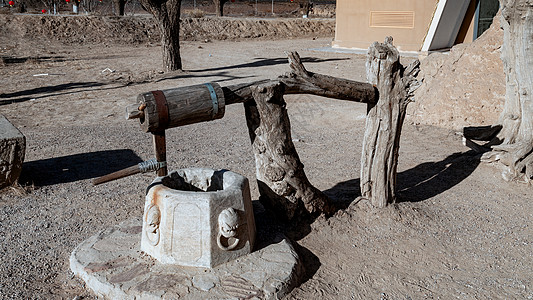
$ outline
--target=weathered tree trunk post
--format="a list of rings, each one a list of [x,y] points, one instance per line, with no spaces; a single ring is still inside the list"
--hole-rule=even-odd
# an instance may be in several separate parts
[[[309,0],[301,0],[299,6],[300,4],[301,13],[304,18],[307,18],[309,15],[312,9],[313,5]]]
[[[212,0],[214,1],[215,11],[216,15],[220,17],[223,16],[223,8],[225,4],[228,0]]]
[[[383,44],[375,42],[369,49],[366,66],[368,82],[377,87],[379,98],[377,102],[368,104],[366,123],[361,160],[361,175],[360,184],[362,197],[370,200],[373,206],[381,208],[395,201],[396,175],[401,131],[405,115],[407,105],[411,100],[412,94],[418,83],[414,78],[418,70],[419,62],[415,61],[406,69],[400,64],[398,51],[392,44],[392,38],[388,36]]]
[[[141,4],[152,13],[158,22],[161,34],[162,49],[163,55],[163,62],[164,66],[167,71],[182,70],[182,65],[180,51],[179,37],[180,21],[181,0],[141,0]]]
[[[288,219],[292,219],[299,209],[299,205],[303,204],[303,209],[311,214],[324,212],[329,213],[331,209],[328,198],[322,192],[311,185],[304,172],[302,164],[292,142],[290,124],[283,95],[285,87],[281,82],[273,81],[250,87],[254,101],[245,102],[245,112],[256,163],[256,175],[262,202],[279,211]]]
[[[113,0],[113,7],[115,16],[124,16],[126,0]]]
[[[533,53],[533,2],[529,0],[501,0],[502,14],[502,26],[504,30],[504,37],[501,57],[503,61],[506,75],[506,99],[503,112],[500,117],[501,131],[487,145],[498,145],[492,147],[492,151],[487,153],[482,157],[482,161],[490,162],[499,161],[508,167],[502,174],[505,180],[518,180],[530,182],[533,177]],[[465,128],[465,139],[486,140],[475,134],[471,134],[471,128]]]

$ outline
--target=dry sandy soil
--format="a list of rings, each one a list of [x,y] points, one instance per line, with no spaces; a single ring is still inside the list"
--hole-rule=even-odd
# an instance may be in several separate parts
[[[202,83],[211,81],[226,85],[275,77],[288,71],[284,51],[298,50],[310,71],[363,81],[365,56],[308,50],[329,45],[331,38],[261,41],[253,40],[204,42],[188,41],[182,44],[184,72],[164,73],[160,71],[160,47],[155,44],[124,45],[116,44],[68,44],[0,35],[1,55],[5,59],[1,70],[0,112],[24,133],[27,139],[27,150],[20,188],[7,188],[0,193],[0,298],[5,299],[90,299],[94,297],[69,270],[68,259],[71,251],[83,240],[103,229],[142,215],[145,188],[155,175],[151,174],[138,175],[95,187],[91,185],[91,179],[153,157],[150,135],[141,132],[136,122],[124,120],[125,107],[134,102],[138,93]],[[258,226],[270,223],[290,236],[304,260],[307,275],[287,299],[529,299],[533,297],[533,210],[530,206],[531,188],[526,185],[504,182],[497,167],[478,163],[480,158],[461,145],[460,138],[452,131],[435,127],[406,124],[403,131],[398,171],[399,202],[385,209],[375,209],[355,200],[359,194],[359,163],[366,106],[359,104],[303,95],[287,97],[293,138],[311,182],[332,198],[339,209],[334,216],[296,225],[285,224],[264,212]],[[231,105],[226,108],[226,116],[220,120],[167,130],[169,169],[199,166],[230,169],[251,178],[253,199],[259,198],[254,180],[254,163],[242,105]]]

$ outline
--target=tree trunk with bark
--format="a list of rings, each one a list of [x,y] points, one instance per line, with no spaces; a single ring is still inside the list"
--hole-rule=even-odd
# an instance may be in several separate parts
[[[276,210],[287,219],[291,219],[296,215],[301,214],[316,215],[322,213],[331,214],[334,208],[327,196],[311,184],[306,176],[301,162],[292,141],[290,123],[283,95],[288,94],[300,93],[319,95],[339,99],[368,103],[373,103],[376,99],[376,90],[371,84],[357,82],[309,72],[304,67],[297,52],[288,53],[291,72],[274,80],[258,82],[248,85],[244,84],[227,88],[223,88],[227,104],[244,102],[246,117],[256,163],[256,175],[262,202]]]
[[[500,116],[499,124],[480,130],[470,127],[465,128],[463,133],[467,144],[477,146],[472,148],[480,150],[488,149],[492,150],[482,155],[482,162],[502,162],[506,167],[502,175],[508,181],[515,180],[529,182],[533,179],[533,48],[533,0],[500,0],[500,6],[502,10],[501,21],[504,32],[504,37],[501,56],[506,74],[506,99],[503,112]],[[481,148],[470,140],[490,141]]]
[[[163,57],[163,62],[164,68],[168,71],[181,70],[182,68],[179,39],[180,19],[181,0],[141,0],[141,4],[150,11],[157,21],[160,29]]]
[[[268,82],[251,88],[254,101],[245,102],[245,112],[256,163],[257,180],[262,202],[280,212],[288,219],[292,219],[297,212],[306,211],[312,214],[331,211],[328,197],[311,185],[304,172],[303,167],[292,141],[290,123],[286,108],[286,104],[283,98],[284,86],[281,82]],[[299,209],[300,204],[304,205],[303,209]]]
[[[113,12],[115,15],[116,16],[124,16],[125,12],[125,8],[126,0],[113,0]]]
[[[215,7],[215,12],[218,17],[224,16],[223,15],[223,8],[226,2],[228,2],[228,0],[213,0]]]
[[[400,63],[398,50],[392,44],[392,38],[388,36],[383,44],[375,42],[369,49],[366,68],[368,82],[376,86],[379,94],[377,103],[368,103],[366,123],[361,160],[361,173],[360,184],[362,197],[367,199],[376,207],[383,207],[395,201],[396,175],[401,131],[407,106],[413,96],[414,90],[421,84],[414,78],[419,70],[419,61],[415,61],[405,69]]]
[[[300,7],[300,11],[303,16],[308,17],[311,11],[312,11],[313,5],[309,0],[301,0],[299,5]]]

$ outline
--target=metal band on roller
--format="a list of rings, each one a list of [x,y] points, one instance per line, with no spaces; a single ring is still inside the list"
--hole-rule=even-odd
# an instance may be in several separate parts
[[[205,83],[210,93],[211,98],[213,106],[213,110],[212,117],[214,118],[218,113],[218,101],[216,93],[213,87],[210,83]]]

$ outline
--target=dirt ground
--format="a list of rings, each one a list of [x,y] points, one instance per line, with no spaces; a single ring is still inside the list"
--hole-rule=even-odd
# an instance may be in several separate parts
[[[70,273],[68,262],[71,251],[82,241],[103,229],[142,215],[145,189],[155,174],[138,175],[94,187],[91,179],[153,157],[151,135],[141,132],[136,121],[125,121],[125,106],[135,102],[136,94],[158,89],[165,89],[213,81],[228,85],[275,77],[289,71],[284,51],[298,50],[309,71],[363,81],[365,56],[314,51],[309,49],[328,46],[332,38],[280,40],[215,41],[211,42],[187,41],[182,43],[183,72],[163,73],[160,66],[160,47],[155,44],[126,45],[108,44],[66,44],[39,40],[8,38],[4,36],[0,41],[4,64],[0,69],[0,111],[27,137],[27,150],[20,188],[8,188],[0,193],[0,299],[90,299],[95,297]],[[382,210],[372,208],[365,202],[354,202],[359,194],[360,155],[366,107],[360,104],[304,95],[286,97],[292,125],[292,135],[310,181],[332,198],[339,210],[329,219],[321,217],[308,224],[284,225],[273,217],[257,222],[278,224],[291,238],[304,260],[306,277],[287,299],[533,299],[533,244],[531,186],[504,182],[495,166],[480,164],[477,156],[461,145],[461,139],[452,131],[435,127],[411,125],[408,118],[403,130],[398,170],[399,203]],[[230,105],[221,120],[167,130],[167,152],[170,169],[200,166],[229,169],[251,178],[253,200],[258,198],[254,163],[242,105]]]

